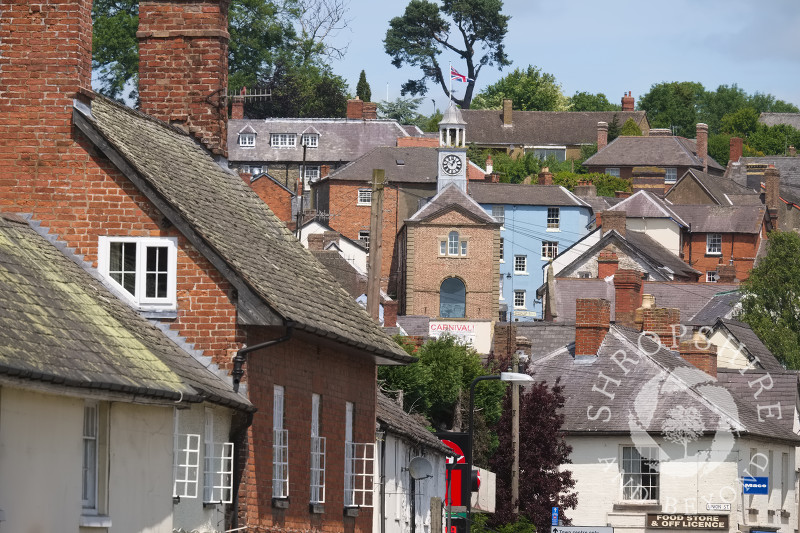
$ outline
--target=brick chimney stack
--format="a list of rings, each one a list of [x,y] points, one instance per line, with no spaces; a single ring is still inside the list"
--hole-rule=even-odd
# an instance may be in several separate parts
[[[502,110],[503,126],[508,127],[513,126],[513,103],[512,99],[503,99],[503,112]]]
[[[548,167],[544,167],[538,175],[538,185],[553,185],[553,176]]]
[[[244,95],[246,95],[246,87],[242,87],[239,97],[234,95],[231,108],[231,119],[235,120],[239,120],[244,119],[244,110],[243,112],[244,104]]]
[[[780,222],[779,217],[781,201],[780,198],[780,173],[771,163],[764,172],[765,192],[765,197],[764,201],[774,228],[778,227]]]
[[[604,299],[577,299],[576,304],[576,324],[575,355],[596,355],[610,327],[610,313],[611,305],[609,301]]]
[[[736,283],[736,272],[735,265],[731,264],[720,264],[717,268],[717,279],[719,283]]]
[[[354,99],[348,100],[347,102],[346,119],[361,120],[363,117],[363,112],[364,102],[357,97]]]
[[[677,349],[679,340],[674,337],[675,334],[680,332],[680,310],[676,308],[647,308],[642,310],[642,331],[652,332],[658,335],[661,344],[668,349]]]
[[[137,35],[139,42],[139,91],[142,111],[164,121],[182,125],[214,154],[227,156],[227,129],[228,25],[229,0],[141,0],[139,4],[139,24]]]
[[[696,146],[697,156],[702,162],[703,168],[703,172],[707,172],[708,168],[708,125],[704,123],[698,123],[696,127]]]
[[[717,351],[716,346],[712,345],[700,332],[694,332],[692,340],[680,342],[678,350],[682,358],[696,367],[713,377],[717,378]]]
[[[607,146],[608,142],[608,123],[604,122],[598,122],[597,127],[597,150],[598,152]]]
[[[623,112],[630,111],[634,111],[634,99],[629,90],[622,98],[621,103]]]
[[[729,144],[729,161],[734,163],[739,161],[743,154],[743,139],[738,137],[731,137]]]
[[[643,290],[642,273],[638,271],[629,269],[618,269],[614,275],[615,301],[615,322],[623,326],[634,329],[639,329],[635,320],[636,310],[642,307],[643,295]]]
[[[624,238],[626,234],[626,223],[627,217],[625,211],[618,210],[610,211],[612,210],[601,211],[602,229],[602,234],[604,235],[610,231],[615,229]]]
[[[397,327],[397,322],[398,302],[395,300],[384,300],[382,303],[384,311],[384,318],[383,327]]]
[[[796,157],[797,153],[796,147],[792,145],[790,145],[788,149],[789,155],[790,156],[792,157]]]
[[[598,279],[603,279],[613,275],[617,272],[619,264],[619,260],[617,255],[613,249],[609,246],[598,254]]]

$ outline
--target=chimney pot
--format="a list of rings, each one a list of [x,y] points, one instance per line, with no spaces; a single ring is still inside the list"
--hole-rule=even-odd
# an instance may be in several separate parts
[[[629,112],[634,111],[634,99],[631,95],[631,91],[627,91],[622,98],[621,105],[622,103],[622,112]]]

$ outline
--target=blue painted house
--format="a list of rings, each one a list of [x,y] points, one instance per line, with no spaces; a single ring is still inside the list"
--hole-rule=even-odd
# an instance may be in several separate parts
[[[469,185],[470,195],[490,214],[503,223],[501,230],[500,261],[500,281],[499,285],[501,317],[505,305],[507,321],[530,321],[542,318],[542,302],[536,299],[536,290],[544,282],[544,269],[550,260],[589,233],[587,227],[593,219],[592,209],[590,205],[563,187],[555,185],[532,185],[496,183],[473,183]]]

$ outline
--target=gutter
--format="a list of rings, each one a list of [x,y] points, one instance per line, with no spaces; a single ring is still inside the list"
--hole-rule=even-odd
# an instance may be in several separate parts
[[[288,341],[292,336],[295,327],[295,323],[290,321],[286,323],[287,333],[281,337],[250,346],[246,346],[237,351],[233,359],[234,366],[231,373],[233,380],[233,390],[238,393],[241,379],[244,374],[243,366],[246,361],[246,355],[254,351],[276,345]]]

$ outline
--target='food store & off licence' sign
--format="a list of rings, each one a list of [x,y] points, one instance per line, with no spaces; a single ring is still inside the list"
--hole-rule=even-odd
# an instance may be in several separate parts
[[[647,528],[656,529],[711,530],[728,530],[728,515],[696,514],[647,514]]]

